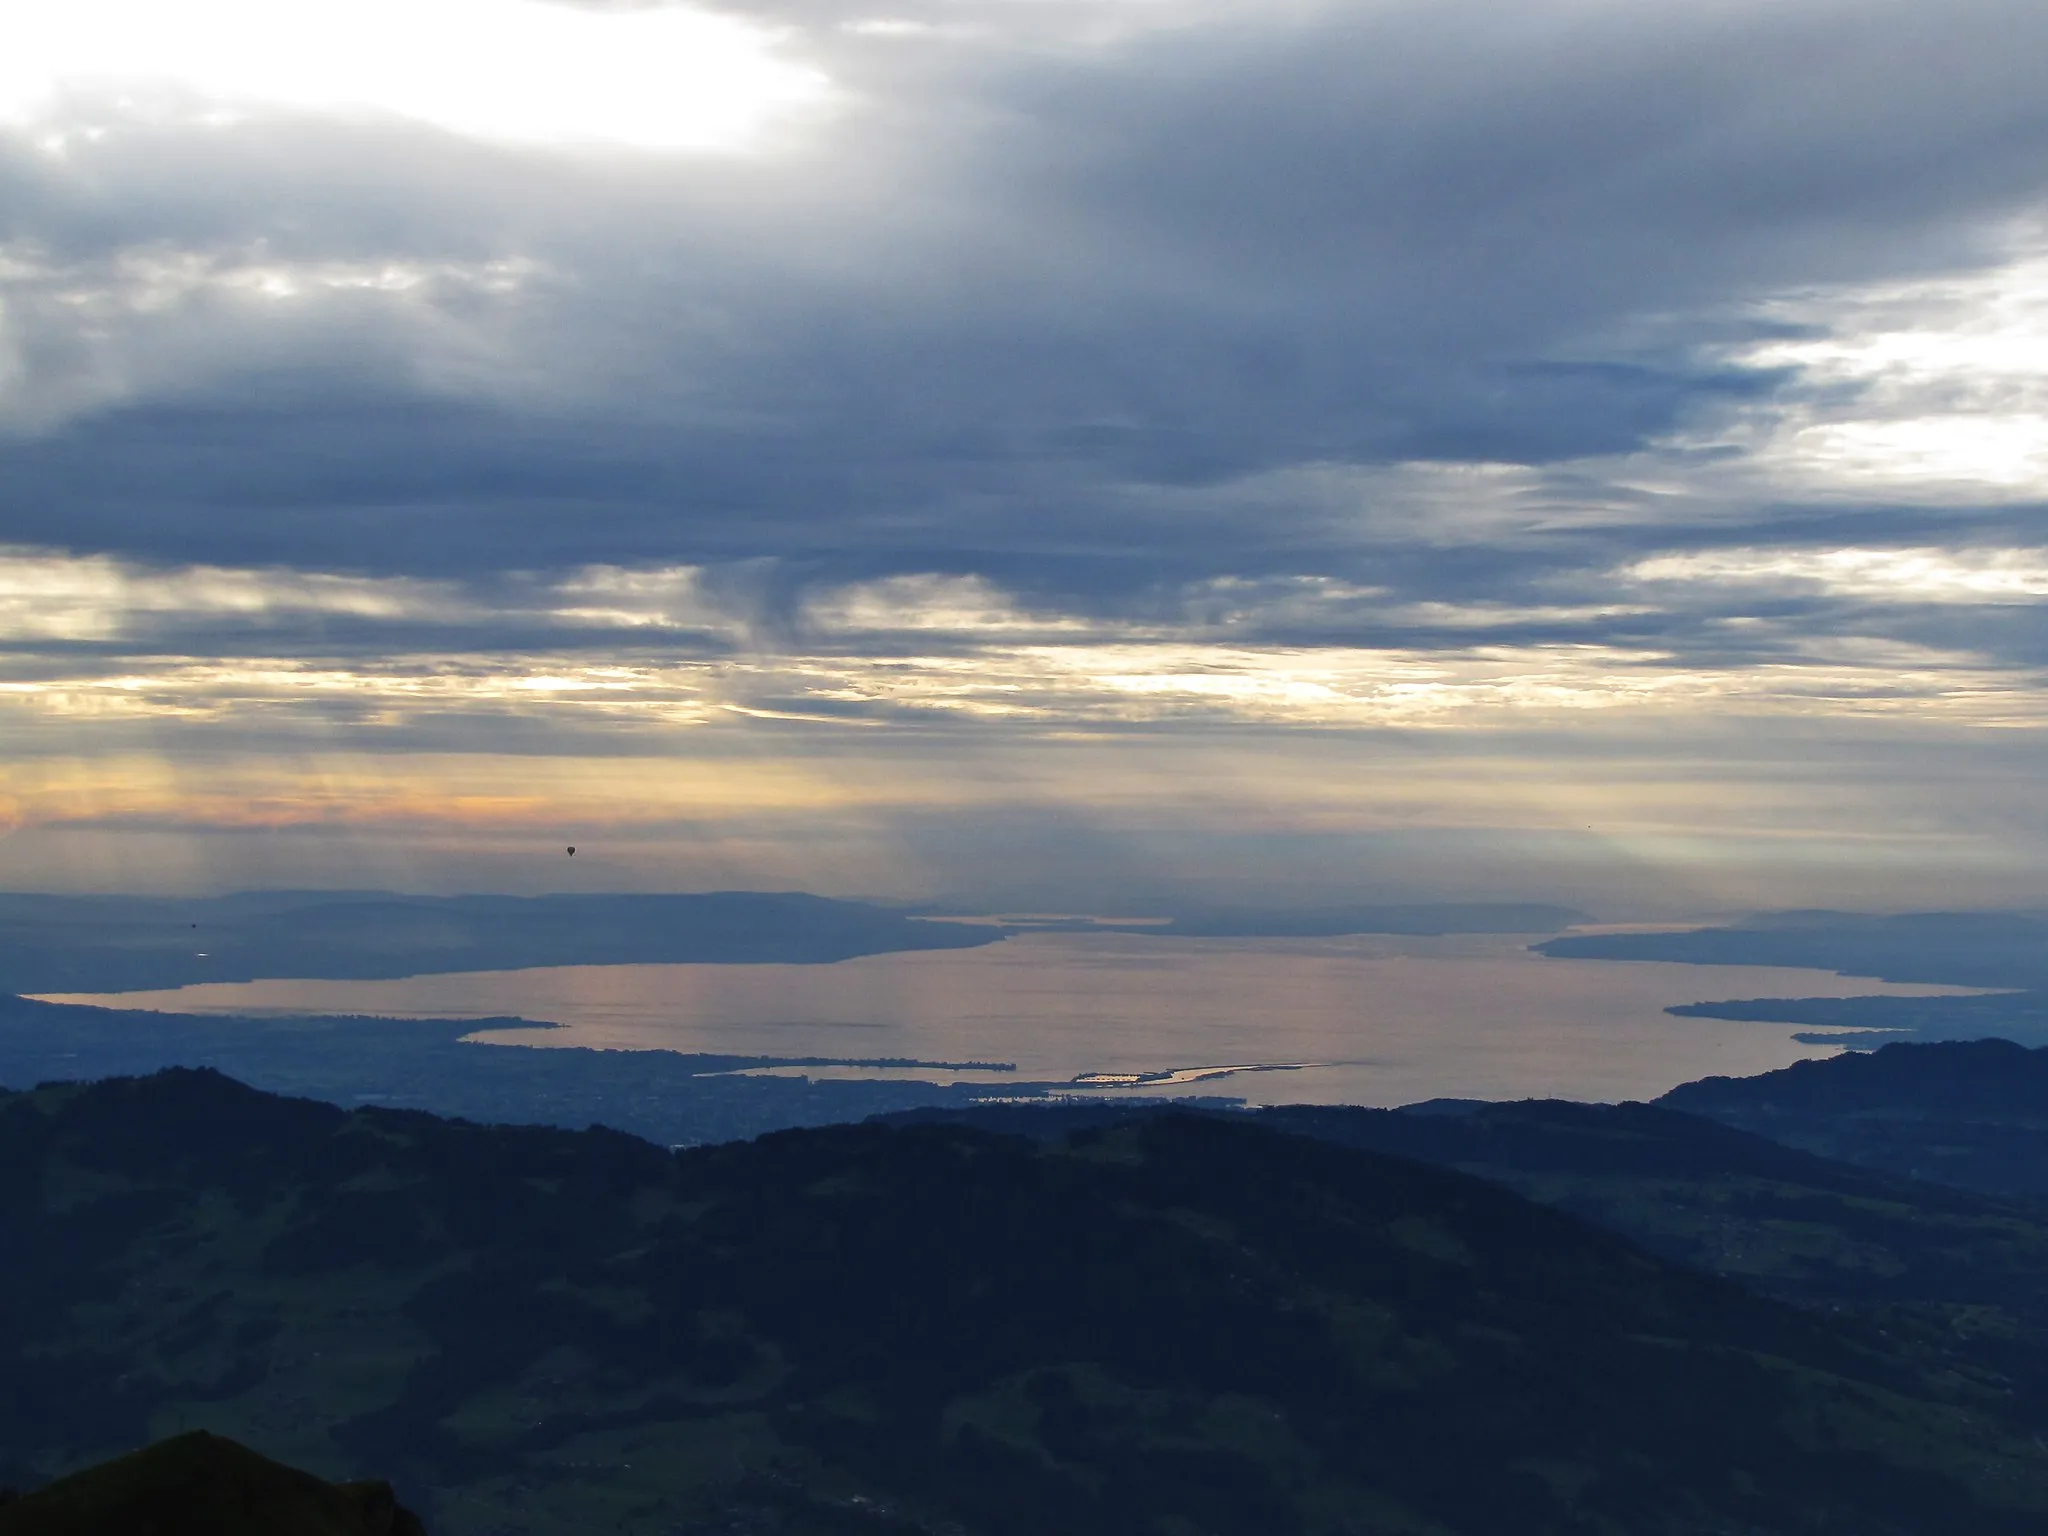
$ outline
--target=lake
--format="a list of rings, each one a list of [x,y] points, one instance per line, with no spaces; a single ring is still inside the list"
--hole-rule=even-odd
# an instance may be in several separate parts
[[[1189,940],[1097,932],[1026,934],[983,949],[886,954],[825,965],[630,965],[466,973],[377,981],[271,980],[123,994],[67,995],[57,1000],[192,1013],[289,1013],[471,1018],[517,1015],[566,1027],[491,1033],[493,1042],[760,1055],[1016,1063],[1015,1074],[860,1068],[770,1070],[972,1081],[1110,1079],[1091,1093],[1220,1093],[1258,1103],[1312,1102],[1390,1105],[1433,1097],[1643,1099],[1704,1074],[1750,1075],[1833,1050],[1793,1041],[1791,1026],[1668,1017],[1666,1005],[1740,997],[1962,994],[1970,988],[1895,985],[1807,970],[1549,959],[1528,952],[1526,937]],[[1142,1074],[1173,1074],[1171,1083],[1118,1083]]]

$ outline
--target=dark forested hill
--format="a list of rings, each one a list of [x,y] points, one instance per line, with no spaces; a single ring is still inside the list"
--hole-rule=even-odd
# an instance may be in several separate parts
[[[1300,1105],[1254,1111],[1242,1118],[1292,1133],[1451,1167],[1500,1183],[1541,1203],[1581,1216],[1688,1266],[1735,1278],[1768,1293],[1880,1325],[1898,1348],[1914,1347],[1933,1369],[1969,1372],[1998,1386],[2035,1421],[2048,1423],[2048,1211],[2035,1203],[1991,1197],[1821,1157],[1705,1118],[1656,1105],[1525,1101],[1392,1110]],[[1018,1105],[908,1110],[892,1120],[958,1123],[1048,1138],[1129,1115],[1110,1106]]]
[[[1836,1161],[1664,1105],[1532,1101],[1464,1104],[1451,1111],[1298,1105],[1227,1114],[1264,1127],[1458,1169],[1508,1186],[1530,1198],[1582,1216],[1688,1265],[1742,1279],[1814,1303],[1930,1302],[2003,1308],[2048,1321],[2048,1211]],[[893,1123],[950,1123],[1043,1139],[1161,1111],[1111,1106],[1007,1104],[909,1110],[886,1117]],[[1731,1093],[1766,1080],[1723,1080]]]
[[[69,1475],[24,1498],[0,1497],[0,1536],[423,1536],[418,1518],[396,1502],[389,1485],[378,1481],[333,1485],[263,1457],[228,1439],[195,1430]]]
[[[1890,1044],[1870,1053],[1848,1053],[1748,1078],[1709,1078],[1673,1089],[1660,1103],[1823,1155],[1923,1180],[2034,1200],[2048,1199],[2048,1048],[2026,1048],[2006,1039]]]
[[[672,1155],[615,1133],[493,1128],[263,1096],[211,1073],[175,1073],[0,1097],[0,1376],[0,1477],[29,1481],[180,1428],[209,1427],[324,1475],[390,1474],[439,1531],[1127,1533],[1574,1532],[2022,1532],[2048,1516],[2048,1458],[1990,1390],[1933,1375],[1871,1331],[1761,1298],[1466,1175],[1232,1119],[1168,1115],[1035,1141],[953,1126],[845,1126]]]

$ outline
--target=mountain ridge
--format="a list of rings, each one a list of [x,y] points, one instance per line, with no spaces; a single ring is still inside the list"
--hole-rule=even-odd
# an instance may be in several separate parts
[[[176,1428],[210,1427],[328,1476],[373,1469],[422,1505],[438,1532],[618,1530],[960,1531],[982,1536],[1145,1531],[1241,1536],[1360,1532],[1779,1533],[2033,1530],[2048,1511],[2048,1464],[1988,1388],[1944,1382],[1867,1330],[1764,1298],[1467,1174],[1220,1117],[1166,1114],[1043,1143],[954,1126],[840,1126],[673,1154],[618,1133],[473,1126],[420,1114],[276,1099],[207,1072],[173,1072],[0,1097],[0,1233],[38,1263],[0,1270],[0,1364],[25,1390],[0,1410],[0,1462],[42,1475]]]

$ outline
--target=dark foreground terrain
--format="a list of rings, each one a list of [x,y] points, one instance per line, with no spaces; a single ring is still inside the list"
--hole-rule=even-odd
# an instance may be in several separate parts
[[[1920,1180],[2048,1203],[2048,1047],[2027,1048],[2008,1040],[1994,1039],[1885,1046],[1871,1053],[1853,1052],[1743,1079],[1715,1077],[1683,1085],[1663,1097],[1662,1104],[1820,1154]]]
[[[418,1518],[398,1503],[389,1485],[378,1481],[331,1484],[263,1457],[228,1439],[196,1430],[66,1476],[25,1497],[0,1497],[0,1536],[424,1536]]]
[[[615,1133],[496,1128],[267,1097],[211,1073],[183,1071],[0,1098],[0,1377],[0,1479],[25,1486],[167,1433],[203,1426],[326,1476],[389,1476],[437,1532],[1244,1533],[2020,1533],[2048,1520],[2048,1465],[2022,1394],[1856,1313],[1794,1306],[1654,1255],[1618,1236],[1470,1175],[1245,1119],[1171,1114],[1031,1138],[951,1125],[837,1127],[675,1154]]]
[[[1894,1172],[1885,1156],[1875,1168],[1828,1158],[1668,1106],[1697,1090],[1721,1109],[1784,1097],[1783,1083],[1826,1084],[1860,1111],[1875,1084],[1903,1142],[1950,1141],[1967,1148],[1967,1126],[1937,1117],[1938,1105],[1987,1113],[1992,1096],[2013,1116],[2048,1099],[2048,1084],[2027,1077],[2047,1056],[1993,1041],[1976,1046],[1889,1047],[1882,1063],[1858,1054],[1749,1079],[1718,1079],[1687,1086],[1660,1104],[1593,1105],[1558,1101],[1438,1104],[1394,1110],[1293,1105],[1237,1116],[1274,1129],[1460,1169],[1609,1229],[1683,1265],[1738,1279],[1752,1289],[1881,1329],[1891,1350],[1912,1354],[1936,1376],[1970,1376],[2031,1423],[2048,1424],[2048,1204],[2005,1192],[2013,1179],[1998,1165],[1989,1192],[1946,1186]],[[1106,1106],[983,1106],[910,1111],[896,1119],[953,1123],[1048,1138],[1130,1115]],[[1860,1136],[1882,1149],[1885,1120],[1858,1121]],[[1826,1128],[1828,1122],[1786,1112],[1779,1128]],[[2008,1143],[2021,1133],[2003,1123],[1999,1133]]]

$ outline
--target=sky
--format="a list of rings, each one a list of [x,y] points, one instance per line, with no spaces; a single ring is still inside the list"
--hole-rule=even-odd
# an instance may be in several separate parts
[[[1142,910],[1166,900],[1567,899],[1614,920],[1803,904],[1879,907],[2048,903],[2048,91],[2048,12],[2034,0],[1255,0],[763,0],[720,7],[510,0],[0,0],[0,888],[94,891],[376,886],[420,890],[779,888],[1053,910]]]

